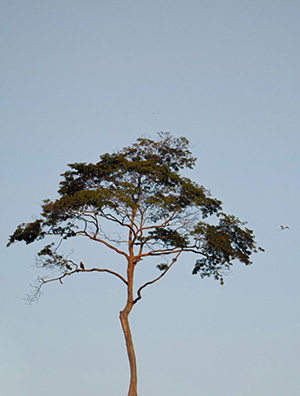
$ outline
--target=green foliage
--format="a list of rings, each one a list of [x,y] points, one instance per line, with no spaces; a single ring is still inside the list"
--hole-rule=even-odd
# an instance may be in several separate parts
[[[164,246],[169,247],[175,247],[184,248],[188,246],[189,244],[189,240],[187,235],[183,235],[181,234],[176,230],[161,228],[157,228],[153,231],[149,231],[149,239],[154,239],[152,240],[160,241]]]
[[[29,244],[33,242],[38,239],[42,239],[43,238],[45,234],[43,230],[42,229],[42,224],[43,224],[42,220],[37,220],[31,223],[23,223],[19,225],[14,233],[10,237],[7,246],[9,246],[13,243],[19,241],[23,241],[27,244]]]
[[[199,273],[202,278],[206,276],[214,276],[217,281],[220,277],[222,283],[223,279],[220,275],[222,269],[229,269],[234,259],[237,259],[241,262],[247,265],[251,264],[250,258],[251,252],[257,252],[256,245],[254,239],[253,231],[246,228],[242,228],[246,223],[241,221],[234,216],[221,213],[219,215],[220,220],[218,225],[211,225],[201,222],[194,229],[193,234],[197,241],[198,247],[204,256],[197,260],[193,271],[193,275]]]
[[[63,257],[64,256],[57,253],[57,249],[55,247],[55,243],[52,243],[47,245],[42,249],[38,252],[37,267],[52,268],[50,269],[56,268],[60,268],[58,269],[63,270],[66,268],[70,270],[72,268],[68,262],[68,260]]]
[[[164,271],[169,268],[167,264],[163,263],[161,264],[159,264],[155,267],[157,268],[161,271]]]
[[[54,245],[54,243],[50,243],[52,244],[46,245],[39,253],[38,251],[38,256],[50,256],[50,257],[54,255],[54,253],[52,249],[52,248]]]
[[[129,239],[119,238],[118,244],[125,244],[135,250],[136,263],[146,255],[164,255],[187,251],[199,254],[200,258],[196,262],[193,273],[203,276],[212,276],[223,283],[222,275],[235,259],[247,265],[251,263],[250,256],[256,250],[253,232],[245,227],[237,218],[222,213],[221,201],[211,197],[208,190],[187,178],[180,175],[180,171],[185,168],[192,169],[196,160],[189,151],[189,141],[185,137],[176,138],[168,133],[159,133],[158,140],[139,138],[136,143],[111,154],[107,153],[100,156],[100,161],[94,164],[80,163],[69,164],[69,170],[62,174],[63,179],[58,190],[59,198],[53,201],[45,200],[42,205],[41,218],[31,223],[22,223],[9,238],[8,246],[17,241],[23,241],[28,244],[49,236],[59,237],[59,241],[79,236],[102,242],[106,240],[106,246],[115,248],[117,242],[101,229],[109,221],[130,233]],[[56,265],[60,268],[68,263],[51,245],[46,245],[38,254],[43,260],[43,266],[52,267]],[[209,216],[213,216],[220,221],[217,225],[212,225],[205,221]],[[157,268],[164,271],[168,266],[160,264]]]

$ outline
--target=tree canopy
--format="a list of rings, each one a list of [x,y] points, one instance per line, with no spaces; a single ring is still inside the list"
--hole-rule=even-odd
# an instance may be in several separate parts
[[[88,238],[103,244],[129,259],[128,243],[134,248],[134,256],[135,266],[143,257],[177,255],[183,252],[192,252],[198,255],[192,273],[204,276],[212,276],[223,284],[223,274],[232,264],[235,259],[247,265],[251,263],[250,258],[251,254],[257,251],[253,231],[245,227],[245,223],[233,216],[225,214],[222,210],[222,202],[212,197],[208,190],[187,178],[180,175],[180,171],[185,168],[193,168],[196,160],[189,151],[189,141],[185,137],[175,138],[170,133],[159,133],[159,141],[139,137],[136,143],[111,154],[103,154],[96,164],[79,163],[69,164],[69,170],[64,173],[58,192],[60,197],[54,201],[48,200],[43,201],[41,217],[33,222],[20,224],[10,237],[8,246],[17,241],[23,241],[27,244],[52,236],[59,236],[59,247],[64,240],[79,236]],[[44,247],[38,254],[45,267],[56,267],[65,273],[74,270],[80,270],[78,264],[58,253],[57,245],[52,242]],[[101,220],[108,220],[129,231],[127,239],[112,240],[102,227]],[[170,264],[161,264],[157,267],[163,271],[167,271]],[[208,224],[207,217],[214,217],[213,224]]]
[[[61,281],[65,277],[76,273],[97,271],[106,272],[119,278],[127,287],[127,299],[125,308],[119,313],[125,337],[131,372],[129,396],[136,396],[136,361],[128,319],[131,309],[142,297],[141,293],[144,288],[160,280],[170,269],[182,253],[189,252],[195,254],[195,263],[191,273],[206,277],[213,277],[223,285],[223,277],[236,259],[247,266],[251,263],[251,254],[258,251],[252,230],[236,217],[223,212],[221,201],[211,196],[210,192],[200,185],[181,174],[184,169],[193,169],[196,159],[191,153],[188,140],[183,137],[176,138],[169,133],[159,133],[157,140],[146,138],[139,138],[136,143],[112,153],[102,154],[98,163],[77,163],[69,164],[69,170],[63,173],[58,192],[60,196],[55,200],[45,200],[42,204],[41,217],[31,222],[20,224],[9,239],[8,246],[18,241],[24,241],[27,245],[37,241],[52,238],[37,254],[39,266],[58,270],[58,277],[39,277],[35,295],[37,298],[43,285],[53,281]],[[77,237],[86,238],[104,246],[127,259],[126,274],[104,267],[93,267],[89,263],[77,262],[60,252],[64,241]],[[163,257],[165,261],[156,264],[160,274],[155,278],[134,288],[134,271],[139,262],[148,257]],[[120,232],[112,235],[107,229],[109,222],[117,226]],[[56,237],[57,243],[53,242]]]

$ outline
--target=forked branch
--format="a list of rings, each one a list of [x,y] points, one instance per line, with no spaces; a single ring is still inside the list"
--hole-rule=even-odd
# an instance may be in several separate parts
[[[169,266],[165,269],[161,275],[151,281],[147,282],[143,285],[137,290],[137,297],[133,302],[133,304],[137,303],[142,297],[141,292],[144,288],[152,284],[153,284],[162,278],[169,270],[177,260],[182,251],[179,251],[175,257],[172,260]]]

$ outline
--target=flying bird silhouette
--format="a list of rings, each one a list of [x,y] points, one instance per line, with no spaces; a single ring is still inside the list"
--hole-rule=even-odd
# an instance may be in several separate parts
[[[281,230],[288,229],[290,228],[287,226],[279,225],[279,227]]]

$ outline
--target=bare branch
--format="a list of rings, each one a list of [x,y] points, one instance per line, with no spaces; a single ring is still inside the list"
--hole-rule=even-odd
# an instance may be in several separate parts
[[[116,276],[120,279],[127,285],[128,285],[128,283],[125,279],[124,277],[123,277],[118,273],[114,271],[107,269],[91,268],[93,269],[89,269],[81,270],[81,272],[106,272]]]
[[[130,224],[124,223],[124,222],[119,220],[118,218],[114,216],[110,213],[104,213],[103,209],[102,211],[101,209],[101,216],[110,221],[116,222],[117,223],[122,226],[127,227],[134,233],[135,233]]]
[[[164,221],[164,222],[159,225],[150,226],[142,228],[144,229],[142,230],[147,230],[152,229],[161,228],[167,225],[174,217],[178,211],[178,209],[175,209],[169,218]]]
[[[98,242],[102,243],[111,249],[122,255],[124,255],[128,260],[129,258],[128,254],[112,245],[105,241],[105,240],[97,238],[91,235],[89,235],[86,231],[84,232],[79,233],[79,235],[87,236],[89,238]]]
[[[151,281],[147,282],[138,289],[137,293],[137,297],[133,302],[133,304],[137,303],[142,297],[141,292],[144,288],[152,284],[153,284],[162,278],[169,270],[177,260],[182,251],[179,251],[177,255],[173,258],[171,263],[161,275]]]
[[[165,249],[153,250],[147,253],[142,254],[140,257],[155,256],[159,256],[168,254],[172,254],[181,252],[184,250],[181,248],[175,247],[172,249]]]
[[[72,260],[72,264],[75,265],[75,269],[71,271],[67,272],[65,272],[61,275],[54,278],[47,279],[41,278],[43,277],[38,277],[38,285],[34,286],[33,286],[35,290],[33,294],[34,295],[27,295],[27,300],[31,303],[39,299],[41,293],[42,286],[48,283],[58,281],[62,284],[63,284],[63,279],[68,276],[79,273],[98,272],[106,272],[115,276],[119,278],[123,282],[127,285],[128,285],[128,283],[124,277],[118,273],[114,271],[108,269],[96,268],[87,269],[83,268],[79,268],[77,264],[75,264]]]

